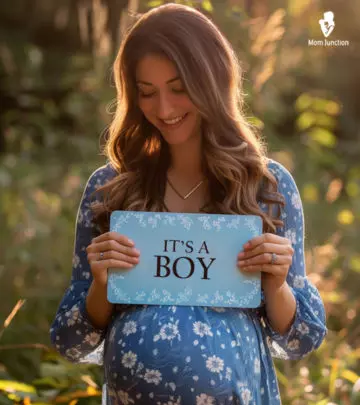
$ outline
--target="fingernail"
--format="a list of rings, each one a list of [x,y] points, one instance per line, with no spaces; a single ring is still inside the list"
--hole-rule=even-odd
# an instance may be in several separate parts
[[[134,245],[134,241],[130,239],[128,239],[128,242],[132,245]]]
[[[245,253],[243,252],[242,252],[238,254],[238,257],[244,257]]]
[[[245,249],[249,247],[250,247],[250,243],[248,241],[247,243],[243,245],[244,250]]]

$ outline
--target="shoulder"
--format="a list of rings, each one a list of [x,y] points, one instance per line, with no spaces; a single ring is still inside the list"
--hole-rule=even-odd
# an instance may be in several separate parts
[[[90,175],[87,182],[87,187],[86,187],[89,191],[93,191],[97,189],[99,187],[103,185],[117,175],[117,172],[110,162],[107,162],[107,163],[95,169]]]
[[[288,169],[284,165],[277,161],[271,158],[267,158],[267,167],[277,180],[279,192],[289,194],[289,190],[291,190],[298,193],[298,189],[294,177]]]
[[[278,183],[278,192],[284,196],[286,209],[292,211],[292,215],[298,214],[294,211],[303,211],[301,196],[297,185],[293,176],[290,172],[285,166],[278,162],[272,159],[268,159],[267,167],[275,177]]]
[[[282,180],[284,181],[288,181],[289,179],[293,179],[293,177],[289,170],[282,164],[279,162],[271,158],[267,158],[267,167],[271,173],[275,176],[278,181]]]

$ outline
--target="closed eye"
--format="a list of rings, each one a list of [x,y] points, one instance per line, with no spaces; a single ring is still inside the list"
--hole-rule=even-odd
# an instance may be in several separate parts
[[[139,93],[140,97],[147,98],[153,97],[152,96],[156,93],[147,94],[140,92]]]
[[[139,93],[140,97],[145,98],[149,98],[153,96],[153,95],[157,93],[156,92],[150,93],[149,94],[141,92],[140,90]],[[172,89],[173,93],[180,94],[185,92],[185,90],[183,89],[178,90],[176,89]]]

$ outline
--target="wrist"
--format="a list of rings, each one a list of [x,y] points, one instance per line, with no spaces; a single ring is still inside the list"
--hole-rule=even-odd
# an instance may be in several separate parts
[[[96,280],[98,279],[93,279],[91,285],[90,284],[90,289],[94,289],[98,291],[107,291],[107,283],[102,281]]]
[[[99,301],[104,303],[108,306],[114,305],[110,303],[107,299],[107,284],[104,284],[93,279],[93,280],[87,293],[86,302],[90,301],[88,300],[95,301]]]
[[[280,283],[275,282],[268,280],[263,280],[262,285],[263,290],[265,295],[269,295],[273,296],[276,295],[280,295],[287,291],[289,288],[289,286],[286,280],[284,282]]]

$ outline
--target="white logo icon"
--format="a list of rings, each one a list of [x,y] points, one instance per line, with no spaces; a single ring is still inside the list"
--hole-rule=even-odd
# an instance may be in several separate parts
[[[328,12],[324,12],[324,18],[319,20],[319,23],[322,31],[326,39],[330,34],[331,34],[334,29],[335,25],[334,18],[334,13],[331,11],[326,11]]]

